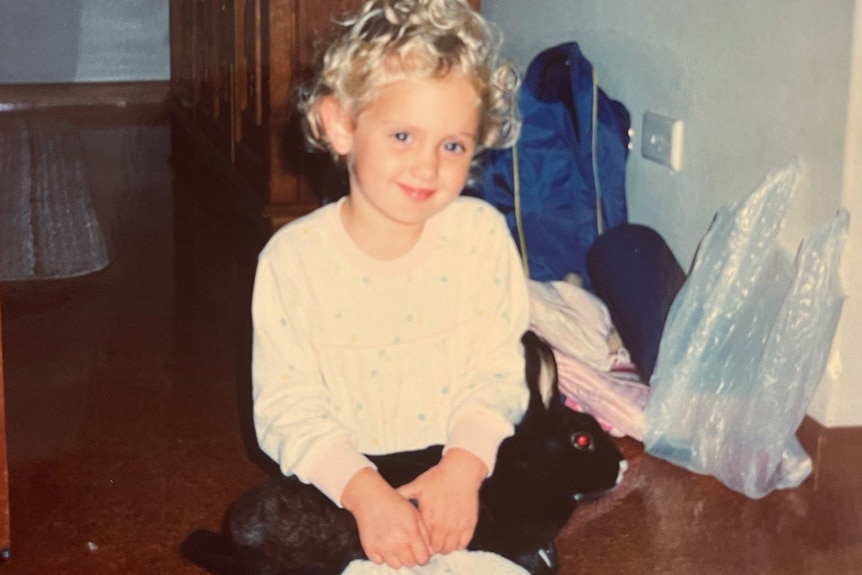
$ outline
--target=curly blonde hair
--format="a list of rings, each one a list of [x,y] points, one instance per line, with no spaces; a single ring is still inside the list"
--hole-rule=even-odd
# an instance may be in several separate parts
[[[406,78],[440,78],[454,70],[465,75],[472,81],[481,102],[477,152],[487,148],[503,148],[513,145],[521,128],[515,99],[520,80],[514,66],[500,60],[498,54],[502,39],[499,30],[471,8],[464,0],[368,0],[358,14],[338,22],[341,27],[326,51],[319,57],[314,77],[298,90],[298,110],[303,115],[307,140],[313,147],[332,152],[321,125],[318,108],[320,101],[331,94],[355,117],[372,101],[378,89],[394,81]]]

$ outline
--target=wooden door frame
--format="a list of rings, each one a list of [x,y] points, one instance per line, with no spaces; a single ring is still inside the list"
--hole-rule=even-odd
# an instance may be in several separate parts
[[[10,555],[10,542],[11,538],[10,527],[8,476],[5,406],[5,390],[3,372],[2,335],[2,329],[0,329],[0,561],[8,559]],[[0,304],[0,328],[2,328],[2,304]]]

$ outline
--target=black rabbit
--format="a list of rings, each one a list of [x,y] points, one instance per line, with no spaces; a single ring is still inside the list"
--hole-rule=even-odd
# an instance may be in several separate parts
[[[523,335],[530,400],[527,412],[513,434],[500,445],[494,473],[481,486],[479,519],[468,549],[494,552],[517,563],[534,575],[548,575],[558,572],[554,539],[566,523],[581,498],[608,490],[618,484],[627,465],[618,449],[592,416],[570,410],[561,401],[557,385],[556,366],[551,349],[531,331]],[[354,519],[348,511],[338,508],[315,488],[290,477],[275,476],[237,498],[227,513],[223,534],[201,529],[190,534],[180,548],[184,557],[219,575],[338,575],[354,559],[365,558]],[[439,459],[442,447],[436,446],[420,451],[371,457],[383,477],[395,487],[410,481]]]

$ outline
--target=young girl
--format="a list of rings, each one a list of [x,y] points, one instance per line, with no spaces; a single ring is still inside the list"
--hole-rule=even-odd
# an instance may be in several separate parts
[[[324,55],[318,75],[302,93],[300,109],[306,116],[309,140],[347,164],[350,194],[284,227],[275,234],[260,255],[253,299],[253,378],[255,425],[261,448],[279,464],[283,473],[313,485],[355,516],[364,551],[372,561],[395,568],[426,563],[431,555],[466,548],[477,522],[479,485],[493,471],[497,448],[523,414],[527,400],[520,338],[528,326],[528,299],[520,260],[502,216],[481,200],[459,197],[477,153],[486,147],[510,146],[519,131],[514,96],[518,81],[511,68],[498,62],[499,35],[462,0],[371,0],[349,21]],[[441,444],[443,456],[411,483],[392,487],[382,479],[367,456],[420,449]]]

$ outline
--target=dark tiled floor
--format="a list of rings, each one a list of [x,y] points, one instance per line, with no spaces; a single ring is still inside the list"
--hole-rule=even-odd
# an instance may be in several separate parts
[[[258,227],[235,217],[209,199],[216,189],[197,170],[169,164],[171,133],[164,117],[154,110],[130,108],[123,112],[98,110],[71,115],[81,133],[90,182],[113,262],[105,271],[73,280],[4,283],[2,308],[12,509],[12,560],[0,566],[3,575],[191,574],[200,572],[177,557],[176,546],[185,534],[197,526],[216,527],[228,502],[263,475],[247,445],[248,295],[256,252],[263,238]],[[632,466],[622,486],[605,498],[580,507],[559,539],[563,574],[838,574],[862,572],[862,469],[857,430],[820,431],[813,425],[805,443],[818,455],[815,475],[798,489],[776,492],[756,502],[725,488],[712,478],[697,476],[648,455],[633,441],[621,442]]]

